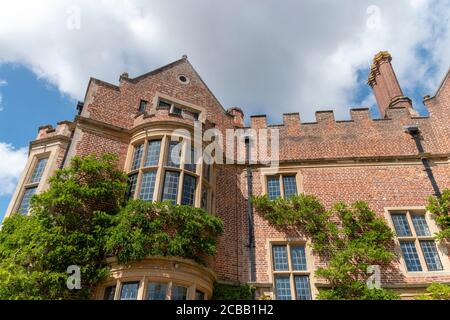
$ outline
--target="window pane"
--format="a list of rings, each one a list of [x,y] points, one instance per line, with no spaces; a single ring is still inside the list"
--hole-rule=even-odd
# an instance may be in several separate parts
[[[287,199],[294,195],[297,195],[297,191],[296,180],[295,176],[283,176],[284,196]]]
[[[287,251],[286,246],[273,246],[273,254],[274,270],[277,271],[284,271],[288,270],[288,262]]]
[[[105,288],[103,300],[114,300],[115,292],[116,288],[115,284],[114,286],[109,286],[106,288]]]
[[[147,293],[147,300],[166,300],[167,284],[159,283],[150,283],[148,284]]]
[[[163,108],[166,107],[170,107],[171,105],[170,103],[160,100],[158,104],[158,106]]]
[[[268,192],[268,196],[270,200],[271,200],[275,199],[281,195],[280,190],[280,186],[279,177],[275,176],[269,176],[267,182]]]
[[[291,300],[291,299],[290,276],[284,276],[279,275],[275,276],[275,282],[276,296],[278,300]]]
[[[412,236],[412,235],[406,216],[406,214],[392,214],[391,216],[398,237],[407,236]]]
[[[174,106],[172,109],[172,114],[181,115],[182,113],[182,109]]]
[[[140,101],[139,112],[144,112],[146,110],[147,102],[148,101],[142,100]]]
[[[48,159],[46,158],[44,159],[39,159],[30,178],[30,183],[36,183],[40,181],[44,170]]]
[[[194,299],[199,300],[205,300],[205,293],[201,291],[197,290],[196,291],[196,298]]]
[[[409,271],[422,271],[422,269],[415,245],[413,241],[401,241],[400,243],[402,254],[406,264],[408,272]]]
[[[204,157],[203,164],[203,178],[207,180],[208,182],[210,179],[210,170],[212,161],[211,157],[207,154],[204,154],[203,157]]]
[[[144,172],[142,179],[140,197],[140,199],[149,201],[153,200],[153,195],[155,186],[156,176],[156,171],[146,171],[148,172]]]
[[[137,174],[132,174],[134,175],[130,175],[128,181],[128,187],[126,197],[127,199],[131,199],[134,198],[135,190],[136,190],[137,178]]]
[[[310,289],[309,276],[294,276],[295,287],[296,293],[296,299],[299,300],[311,300],[311,294]]]
[[[190,152],[186,152],[185,163],[185,169],[190,171],[192,172],[196,172],[196,153],[194,148],[191,148]]]
[[[186,174],[184,176],[182,198],[181,204],[186,205],[194,205],[195,195],[196,182],[196,178]]]
[[[180,165],[180,159],[181,143],[175,141],[171,141],[169,144],[167,159],[166,165],[171,167],[175,167],[178,168]]]
[[[179,173],[177,172],[167,171],[165,174],[164,185],[163,190],[162,201],[169,200],[174,204],[176,204],[177,198],[178,185],[179,177]]]
[[[18,212],[19,213],[23,214],[27,214],[29,210],[30,202],[31,199],[34,194],[36,193],[37,187],[32,187],[30,188],[26,188],[23,195],[20,206]]]
[[[187,294],[187,287],[177,286],[176,285],[172,287],[172,300],[186,300]]]
[[[436,271],[443,270],[443,268],[437,250],[435,241],[431,240],[421,240],[420,243],[425,260],[429,271]]]
[[[202,188],[201,204],[201,208],[205,210],[208,210],[208,189],[205,187]]]
[[[153,141],[149,141],[148,146],[147,154],[145,164],[143,165],[148,166],[157,166],[159,161],[160,154],[161,140],[151,140]]]
[[[121,300],[136,300],[139,286],[139,282],[128,282],[122,284],[120,299]]]
[[[291,246],[291,254],[292,268],[297,271],[300,270],[307,270],[305,248],[304,246]]]
[[[144,144],[140,144],[135,147],[131,169],[132,170],[134,170],[140,167],[142,155],[143,153]]]
[[[416,231],[417,236],[431,236],[431,234],[426,221],[425,215],[413,214],[411,216],[415,231]]]

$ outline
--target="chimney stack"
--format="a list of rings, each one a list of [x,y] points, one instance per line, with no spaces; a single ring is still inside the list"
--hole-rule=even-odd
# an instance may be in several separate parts
[[[409,98],[404,96],[391,63],[392,58],[388,51],[381,51],[375,55],[373,61],[369,75],[368,82],[367,82],[371,87],[375,96],[382,118],[387,116],[386,110],[390,108],[407,108],[410,112],[410,113],[415,115],[416,113],[412,108],[412,104]]]
[[[244,127],[244,115],[243,110],[237,107],[232,107],[227,110],[228,113],[233,116],[233,121],[235,126],[238,127]]]

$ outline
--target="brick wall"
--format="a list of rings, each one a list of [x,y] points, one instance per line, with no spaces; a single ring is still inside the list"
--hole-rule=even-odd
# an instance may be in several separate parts
[[[328,206],[337,201],[351,202],[365,199],[378,214],[384,215],[384,207],[423,206],[433,190],[423,168],[413,139],[404,129],[404,125],[417,125],[420,129],[425,150],[433,161],[433,171],[441,189],[450,187],[450,169],[448,161],[450,150],[450,125],[448,121],[450,113],[450,80],[445,81],[436,95],[424,101],[430,112],[429,117],[417,117],[405,103],[392,108],[386,105],[392,97],[383,91],[381,79],[375,90],[383,100],[386,119],[370,119],[368,109],[350,109],[351,121],[335,121],[333,112],[316,112],[316,123],[302,123],[298,113],[283,114],[283,124],[268,125],[265,116],[252,116],[250,128],[256,129],[265,128],[278,129],[280,134],[280,150],[281,166],[297,167],[302,177],[302,188],[306,193],[316,195]],[[236,119],[236,109],[228,114],[205,85],[187,60],[183,58],[169,65],[134,79],[122,75],[119,85],[110,84],[94,79],[90,80],[83,110],[75,122],[76,131],[69,156],[92,154],[113,153],[119,156],[121,168],[124,168],[130,139],[138,128],[157,126],[162,123],[169,122],[180,125],[191,125],[192,120],[177,119],[169,115],[167,110],[159,110],[151,115],[138,113],[140,99],[148,101],[148,108],[152,108],[156,94],[161,93],[205,109],[209,127],[214,126],[222,131],[242,125],[239,113]],[[218,165],[216,169],[216,213],[225,223],[225,232],[219,242],[219,249],[213,267],[220,281],[247,282],[249,277],[247,206],[247,186],[245,168],[237,165]],[[254,217],[255,226],[257,282],[269,282],[269,268],[267,239],[290,236],[275,229],[255,212]],[[450,276],[406,278],[397,269],[384,274],[384,281],[391,284],[404,283],[425,283],[432,280],[450,281]],[[259,166],[254,166],[253,191],[255,195],[263,193]],[[48,127],[42,127],[37,139],[50,138],[57,133]],[[181,74],[188,77],[190,83],[182,84],[176,78]],[[390,78],[390,86],[396,79]],[[62,162],[63,154],[57,159]]]

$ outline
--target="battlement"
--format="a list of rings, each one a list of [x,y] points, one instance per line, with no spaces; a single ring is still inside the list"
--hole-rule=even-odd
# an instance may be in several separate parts
[[[36,139],[37,140],[47,139],[50,138],[58,136],[63,136],[70,137],[71,133],[74,129],[75,125],[73,122],[67,121],[60,121],[62,122],[58,122],[56,127],[55,128],[51,125],[50,124],[41,126],[38,128],[38,133]]]

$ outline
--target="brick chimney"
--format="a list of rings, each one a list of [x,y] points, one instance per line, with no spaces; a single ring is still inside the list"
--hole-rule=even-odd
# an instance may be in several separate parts
[[[232,115],[234,124],[237,127],[243,127],[244,125],[244,115],[243,110],[237,107],[232,107],[227,110],[228,114]]]
[[[369,75],[368,82],[367,82],[371,87],[375,96],[382,118],[387,116],[386,110],[390,108],[407,108],[413,116],[417,113],[412,108],[412,104],[409,98],[404,96],[391,63],[392,58],[388,51],[381,51],[375,55],[373,61]]]

